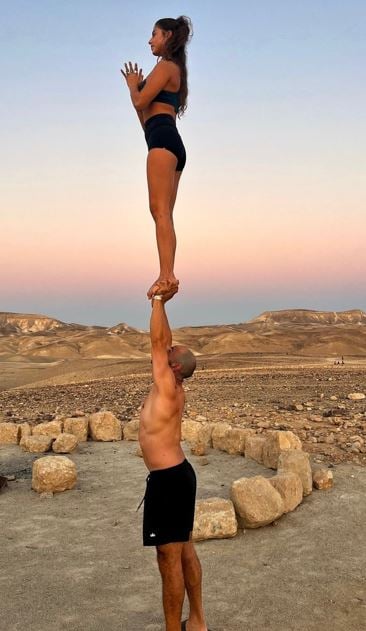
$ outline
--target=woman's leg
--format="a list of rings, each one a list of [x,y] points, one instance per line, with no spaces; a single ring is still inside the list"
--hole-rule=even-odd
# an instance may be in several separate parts
[[[156,234],[160,265],[160,274],[147,293],[149,298],[158,291],[168,291],[179,284],[174,274],[174,265],[176,242],[173,220],[173,211],[179,180],[181,174],[176,172],[177,158],[172,152],[161,148],[154,148],[149,151],[147,161],[147,174],[150,210],[156,224]]]

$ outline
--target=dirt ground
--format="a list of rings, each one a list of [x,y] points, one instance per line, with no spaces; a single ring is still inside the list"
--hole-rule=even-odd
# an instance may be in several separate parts
[[[366,399],[354,401],[347,396],[354,392],[366,394],[366,361],[346,359],[346,365],[337,365],[328,358],[308,358],[281,356],[252,356],[238,354],[234,355],[199,357],[196,375],[184,386],[187,392],[185,418],[216,422],[224,421],[236,426],[251,428],[258,433],[265,433],[274,429],[294,431],[302,442],[304,450],[334,464],[342,462],[366,465]],[[139,407],[151,387],[151,364],[145,360],[128,361],[90,360],[67,362],[47,369],[33,363],[27,378],[37,382],[24,383],[28,369],[23,364],[21,369],[13,363],[11,369],[0,362],[0,382],[7,382],[7,388],[0,392],[0,420],[22,423],[27,420],[31,425],[80,413],[88,414],[103,409],[111,411],[124,423],[137,416]]]
[[[18,445],[0,447],[0,474],[17,476],[0,494],[0,557],[1,631],[63,631],[160,631],[164,630],[160,590],[160,578],[153,549],[143,548],[141,541],[142,510],[135,512],[144,491],[146,471],[142,460],[135,455],[136,443],[123,441],[116,443],[82,443],[70,457],[78,467],[78,482],[75,489],[42,500],[31,488],[31,464],[39,455],[23,453]],[[366,468],[352,464],[340,464],[333,467],[335,485],[330,491],[315,491],[293,512],[284,516],[274,525],[254,530],[241,531],[235,538],[197,543],[197,549],[204,571],[204,599],[209,627],[214,631],[317,631],[363,631],[366,627]],[[198,497],[229,496],[231,482],[239,477],[258,474],[272,476],[272,472],[242,457],[210,451],[207,466],[200,466],[198,457],[189,456],[198,476]]]

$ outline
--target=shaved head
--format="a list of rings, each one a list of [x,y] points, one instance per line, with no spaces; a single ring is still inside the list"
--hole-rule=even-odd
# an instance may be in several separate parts
[[[193,373],[196,367],[196,359],[194,355],[186,346],[180,345],[175,345],[169,352],[169,365],[174,368],[179,366],[179,370],[177,370],[183,379],[189,378]]]

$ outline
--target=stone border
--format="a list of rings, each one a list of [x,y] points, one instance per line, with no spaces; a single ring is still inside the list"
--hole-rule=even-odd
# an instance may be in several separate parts
[[[205,456],[209,448],[217,449],[230,454],[241,455],[277,472],[271,479],[261,476],[243,477],[232,482],[230,499],[214,498],[197,500],[193,539],[197,541],[206,539],[232,537],[236,535],[239,528],[256,528],[272,523],[288,512],[294,510],[313,489],[330,489],[333,483],[332,471],[322,465],[311,468],[309,454],[303,451],[300,439],[291,431],[268,430],[265,436],[257,434],[254,429],[234,427],[228,423],[199,421],[187,419],[182,422],[182,440],[186,441],[193,455]],[[19,444],[26,451],[41,454],[52,450],[56,453],[71,453],[79,443],[89,440],[109,442],[123,440],[138,441],[139,420],[135,418],[124,424],[111,412],[102,411],[90,415],[62,418],[32,426],[28,423],[0,422],[0,444]],[[33,464],[32,488],[44,496],[73,487],[67,485],[64,489],[59,481],[52,486],[52,481],[46,484],[34,480],[36,475],[35,464],[41,460],[46,461],[52,472],[57,463],[52,463],[53,456],[37,459]],[[142,456],[141,449],[137,448],[136,455]],[[53,472],[46,475],[52,479]]]

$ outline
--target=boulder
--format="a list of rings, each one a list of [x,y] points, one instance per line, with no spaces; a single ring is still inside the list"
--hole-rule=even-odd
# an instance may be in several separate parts
[[[212,447],[215,449],[219,449],[219,445],[222,441],[228,431],[231,430],[231,425],[228,423],[219,422],[219,423],[214,424],[212,431]]]
[[[84,417],[72,418],[66,418],[64,421],[64,433],[72,434],[78,438],[78,442],[84,442],[88,440],[88,434],[89,424],[88,417]]]
[[[348,399],[352,400],[357,401],[365,399],[366,395],[364,393],[356,392],[354,393],[352,393],[348,394]]]
[[[299,403],[295,403],[291,404],[289,409],[291,410],[298,411],[303,411],[304,409],[304,408],[303,404]]]
[[[281,452],[288,449],[302,450],[301,440],[291,431],[274,431],[267,436],[263,448],[263,454],[262,452],[264,466],[273,469],[277,469],[278,459]]]
[[[31,426],[28,422],[24,422],[19,425],[20,429],[20,440],[24,438],[32,435],[32,430]]]
[[[107,410],[89,415],[89,425],[91,437],[95,441],[118,441],[122,439],[122,428],[121,423],[115,415]]]
[[[253,435],[246,438],[245,445],[245,457],[251,458],[253,460],[263,465],[263,447],[266,440],[265,437]]]
[[[247,438],[255,435],[255,430],[248,428],[232,427],[225,435],[221,441],[221,445],[220,449],[230,454],[235,455],[243,455],[245,451],[245,445]]]
[[[234,504],[240,526],[244,528],[257,528],[271,523],[280,517],[284,512],[284,503],[280,494],[267,479],[262,476],[257,476],[250,478],[241,478],[233,482],[231,489],[231,498]]]
[[[20,435],[20,425],[12,422],[0,422],[0,444],[18,444]]]
[[[33,463],[32,472],[32,488],[39,493],[52,491],[53,492],[60,492],[74,488],[77,481],[77,473],[75,463],[66,456],[46,456],[38,459]]]
[[[283,500],[285,513],[292,511],[302,502],[303,496],[303,486],[300,478],[297,474],[290,472],[278,474],[268,480],[279,493]]]
[[[314,466],[312,469],[312,473],[313,485],[316,489],[325,490],[330,489],[333,485],[333,474],[331,470],[323,466]]]
[[[207,499],[196,501],[194,526],[192,535],[194,541],[219,538],[230,538],[235,536],[237,532],[237,521],[233,504],[230,500],[218,498],[211,498]]]
[[[213,430],[212,439],[214,448],[219,449],[233,455],[238,454],[244,454],[245,447],[245,443],[248,437],[255,435],[255,430],[246,428],[236,427],[232,427],[228,424],[221,424]]]
[[[125,440],[132,441],[136,441],[138,440],[139,430],[139,423],[140,423],[139,419],[133,419],[125,424],[123,427],[123,439]]]
[[[70,453],[75,449],[78,444],[78,438],[73,434],[67,433],[63,432],[65,433],[60,434],[52,444],[52,448],[55,453]]]
[[[191,445],[198,443],[202,443],[208,448],[212,446],[212,438],[213,427],[214,427],[212,423],[200,422],[188,419],[183,422],[181,426],[182,430],[182,440],[186,441]]]
[[[51,447],[52,443],[54,439],[50,436],[42,436],[44,435],[35,436],[27,436],[22,439],[20,443],[21,448],[25,451],[32,453],[43,453],[48,452]]]
[[[32,436],[49,436],[55,439],[58,435],[62,433],[63,426],[62,421],[58,420],[47,422],[43,422],[33,427]]]
[[[296,473],[301,479],[303,487],[303,495],[306,496],[312,492],[312,473],[309,458],[309,454],[300,450],[288,449],[281,452],[278,461],[278,473],[280,474],[288,472]]]

